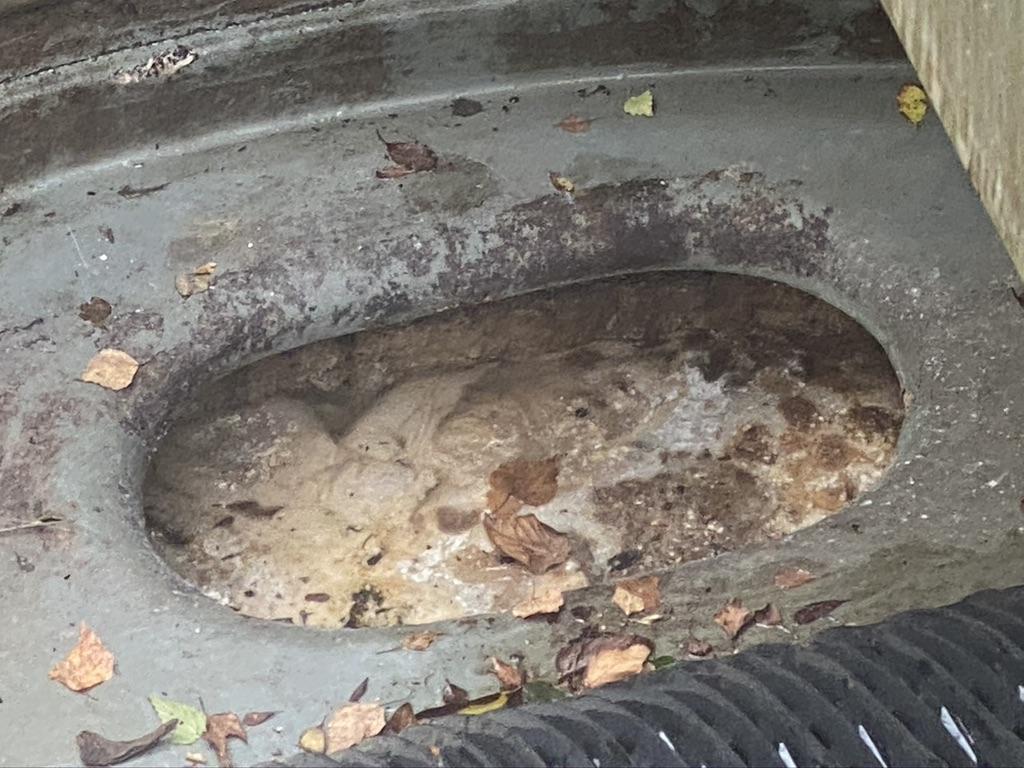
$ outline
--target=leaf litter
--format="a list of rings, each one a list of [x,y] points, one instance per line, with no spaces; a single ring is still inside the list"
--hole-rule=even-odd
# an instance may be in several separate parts
[[[512,607],[512,612],[515,617],[522,618],[529,618],[536,615],[548,615],[557,613],[564,606],[564,596],[561,589],[550,588],[537,595],[521,602]]]
[[[651,612],[659,609],[661,600],[660,595],[659,577],[655,576],[624,580],[616,584],[612,600],[627,616],[643,612]]]
[[[131,385],[140,365],[133,357],[120,350],[107,348],[100,351],[90,360],[80,377],[83,382],[96,384],[109,390],[120,391]]]
[[[533,514],[523,516],[495,515],[484,516],[483,522],[488,538],[502,554],[525,565],[533,574],[541,574],[554,567],[563,563],[569,558],[571,549],[568,536],[552,528],[541,521]]]
[[[423,651],[430,647],[439,635],[431,631],[425,631],[409,635],[404,638],[402,645],[404,649],[412,651]]]
[[[100,297],[93,296],[89,301],[79,305],[79,311],[78,316],[83,320],[89,322],[97,327],[104,327],[106,321],[110,316],[112,312],[112,305],[104,299]]]
[[[733,598],[714,615],[714,621],[719,624],[730,640],[734,640],[754,622],[754,614],[742,606],[742,601],[738,598]]]
[[[623,106],[623,110],[627,115],[641,117],[647,117],[649,118],[654,116],[654,102],[652,90],[648,89],[641,94],[627,98]]]
[[[149,696],[149,701],[160,720],[165,723],[173,720],[178,723],[171,736],[171,742],[180,745],[191,745],[200,739],[207,730],[207,717],[205,713],[198,709],[186,704],[154,696]]]
[[[927,95],[921,86],[913,83],[906,83],[900,89],[896,98],[898,111],[910,122],[916,127],[922,123],[927,113],[929,102]]]
[[[194,269],[192,272],[179,275],[175,281],[175,287],[180,296],[186,299],[195,294],[207,291],[213,283],[217,266],[216,262],[208,262]]]
[[[208,716],[206,729],[202,738],[214,749],[220,768],[230,768],[234,765],[229,752],[228,739],[235,738],[247,743],[247,734],[243,725],[237,714],[233,713],[219,713]]]
[[[781,589],[790,589],[798,587],[815,580],[817,577],[810,572],[802,568],[785,568],[776,573],[773,580],[775,586]]]
[[[254,727],[264,723],[278,713],[274,711],[247,712],[242,719],[245,726]]]
[[[169,733],[175,729],[178,723],[173,719],[163,723],[152,731],[138,738],[124,741],[115,741],[90,731],[81,731],[76,738],[76,742],[82,763],[87,766],[107,766],[119,764],[147,752],[155,746]]]
[[[571,690],[577,691],[581,688],[592,688],[629,678],[640,673],[654,650],[654,642],[642,636],[632,634],[604,635],[593,637],[580,637],[564,646],[556,655],[556,668],[562,681],[566,682]]]
[[[579,134],[589,132],[593,120],[581,117],[574,114],[570,114],[561,120],[556,126],[565,132],[572,134]]]
[[[424,144],[416,142],[388,142],[378,130],[377,137],[385,146],[386,153],[394,165],[377,171],[376,176],[380,179],[389,179],[398,178],[415,173],[431,171],[437,167],[438,161],[437,155],[431,148]]]
[[[49,671],[49,678],[61,683],[71,690],[78,692],[86,691],[110,679],[114,675],[115,658],[92,629],[83,622],[79,628],[79,641],[66,657]]]
[[[819,619],[829,615],[836,609],[847,602],[847,600],[826,600],[811,603],[796,611],[793,616],[794,622],[799,625],[803,625],[811,623]]]

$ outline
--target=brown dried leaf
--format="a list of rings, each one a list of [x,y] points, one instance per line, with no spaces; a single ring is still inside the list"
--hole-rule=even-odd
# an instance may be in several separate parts
[[[659,579],[655,576],[625,580],[617,583],[612,600],[627,616],[637,613],[655,611],[660,605],[660,594]]]
[[[524,670],[500,660],[496,657],[492,657],[492,672],[497,677],[501,690],[506,691],[517,690],[522,688],[526,681],[526,674]]]
[[[774,582],[775,586],[781,589],[789,589],[797,587],[815,580],[817,577],[808,571],[802,568],[785,568],[776,573],[774,577]]]
[[[386,151],[391,161],[408,173],[412,173],[432,170],[437,167],[438,159],[436,153],[429,147],[423,144],[415,142],[387,142],[378,130],[377,136],[384,143]],[[378,177],[387,178],[382,176],[378,170]]]
[[[397,734],[418,722],[413,709],[410,703],[406,702],[401,705],[388,719],[382,733]]]
[[[642,655],[644,660],[654,651],[654,643],[643,636],[630,634],[593,637],[581,637],[569,643],[560,650],[556,657],[556,667],[561,680],[567,680],[571,688],[578,689],[581,683],[589,688],[611,681],[604,678],[622,672],[627,677],[636,673],[627,671],[636,668],[636,660]],[[594,660],[604,654],[604,659],[594,673],[590,673],[589,669]],[[634,646],[642,646],[647,650],[646,655]]]
[[[512,612],[515,617],[526,618],[536,615],[557,613],[564,604],[563,592],[559,589],[553,588],[546,590],[540,594],[513,606]]]
[[[719,624],[730,639],[735,640],[753,621],[753,614],[742,606],[742,602],[737,598],[732,598],[727,604],[714,615],[715,622]]]
[[[495,495],[488,495],[488,507],[495,512],[510,496],[528,505],[539,506],[550,502],[557,493],[557,479],[559,471],[559,460],[557,456],[541,460],[516,459],[502,464],[489,475],[489,483]]]
[[[251,727],[261,725],[272,717],[278,713],[275,711],[262,711],[258,712],[250,712],[245,714],[243,718],[243,725]]]
[[[304,751],[315,754],[323,754],[326,749],[326,733],[322,727],[318,726],[306,729],[301,735],[297,745]]]
[[[367,677],[354,689],[349,698],[349,702],[354,703],[359,702],[365,694],[368,688],[369,678]]]
[[[566,561],[570,554],[570,546],[568,537],[543,523],[535,516],[531,514],[519,517],[497,517],[493,515],[486,515],[483,521],[485,530],[490,540],[501,553],[525,565],[532,573],[539,574]]]
[[[63,684],[71,690],[81,692],[96,686],[108,680],[113,676],[115,660],[113,655],[105,648],[95,632],[83,622],[80,626],[79,641],[64,660],[58,663],[49,673],[49,677]]]
[[[79,316],[81,319],[91,323],[95,326],[102,327],[112,312],[112,307],[109,302],[102,298],[93,296],[89,302],[84,303],[79,306]]]
[[[176,278],[175,285],[177,291],[183,298],[187,298],[193,294],[203,292],[209,289],[214,279],[214,274],[217,266],[216,262],[208,262],[196,268],[192,272],[180,275]]]
[[[470,699],[468,691],[446,680],[446,685],[442,693],[442,699],[445,704],[459,708],[466,706],[470,703]]]
[[[88,383],[94,383],[111,390],[118,391],[126,388],[132,383],[140,364],[125,352],[114,349],[103,349],[92,358],[81,376],[81,380]]]
[[[800,609],[794,613],[793,618],[794,622],[799,625],[804,625],[812,622],[831,614],[834,610],[849,601],[845,600],[826,600],[812,603]]]
[[[222,768],[231,768],[232,762],[228,745],[228,739],[237,738],[247,743],[247,734],[237,714],[233,713],[220,713],[207,716],[207,728],[202,738],[214,749],[218,761],[218,765]]]
[[[365,739],[380,734],[386,723],[385,710],[380,704],[368,703],[348,703],[329,716],[323,726],[326,737],[324,750],[329,754],[348,748],[360,743]]]
[[[588,132],[592,123],[591,119],[580,117],[574,114],[570,114],[558,123],[557,127],[566,132],[573,134],[578,134]]]
[[[125,741],[113,741],[94,732],[82,731],[76,736],[76,741],[82,763],[87,766],[110,766],[129,760],[151,749],[165,736],[177,727],[178,721],[172,719],[162,724],[151,732],[136,739]]]
[[[773,603],[768,603],[763,608],[756,610],[753,614],[753,623],[764,626],[777,626],[782,624],[782,615],[779,609]]]
[[[554,188],[559,191],[570,195],[575,192],[575,183],[569,178],[550,171],[549,178],[551,183]]]
[[[425,631],[410,635],[404,638],[402,645],[406,650],[415,651],[424,651],[432,645],[438,636],[437,632]]]
[[[639,674],[651,653],[651,649],[647,644],[637,643],[623,648],[616,648],[612,647],[604,648],[592,654],[583,677],[583,686],[587,688],[595,688],[610,683],[619,681]]]
[[[706,657],[714,651],[713,647],[709,642],[695,639],[691,639],[686,646],[686,651],[688,655],[700,658]]]

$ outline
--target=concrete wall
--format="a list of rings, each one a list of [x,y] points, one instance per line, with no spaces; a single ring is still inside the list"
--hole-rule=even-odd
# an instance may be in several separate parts
[[[935,107],[1019,271],[1024,276],[1024,3],[1019,0],[882,0]]]

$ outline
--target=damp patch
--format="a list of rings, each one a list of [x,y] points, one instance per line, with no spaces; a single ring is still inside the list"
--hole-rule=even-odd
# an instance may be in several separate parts
[[[532,599],[767,543],[826,518],[880,482],[893,457],[903,414],[899,382],[880,344],[846,314],[804,292],[756,278],[710,273],[662,273],[600,281],[439,314],[404,326],[352,334],[268,358],[207,385],[177,417],[152,459],[145,486],[145,515],[153,545],[175,570],[209,596],[245,615],[325,628],[414,624],[510,610]],[[554,491],[518,504],[514,514],[531,514],[567,543],[563,555],[532,569],[497,547],[482,522],[493,500],[495,469],[544,463],[557,467]]]

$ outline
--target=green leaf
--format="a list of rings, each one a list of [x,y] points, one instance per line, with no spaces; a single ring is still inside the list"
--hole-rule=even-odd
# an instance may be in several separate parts
[[[166,722],[173,719],[178,720],[178,724],[170,738],[171,743],[182,745],[190,745],[197,741],[207,729],[207,719],[205,713],[188,705],[150,695],[149,700],[161,722]]]
[[[677,660],[673,657],[665,655],[654,658],[651,662],[655,670],[658,670],[673,666],[677,663]]]
[[[525,700],[530,703],[543,703],[565,699],[568,695],[565,691],[548,682],[542,680],[528,681],[524,688]]]
[[[654,104],[652,91],[648,90],[639,95],[628,98],[624,104],[623,108],[626,114],[633,116],[644,117],[654,117]]]

